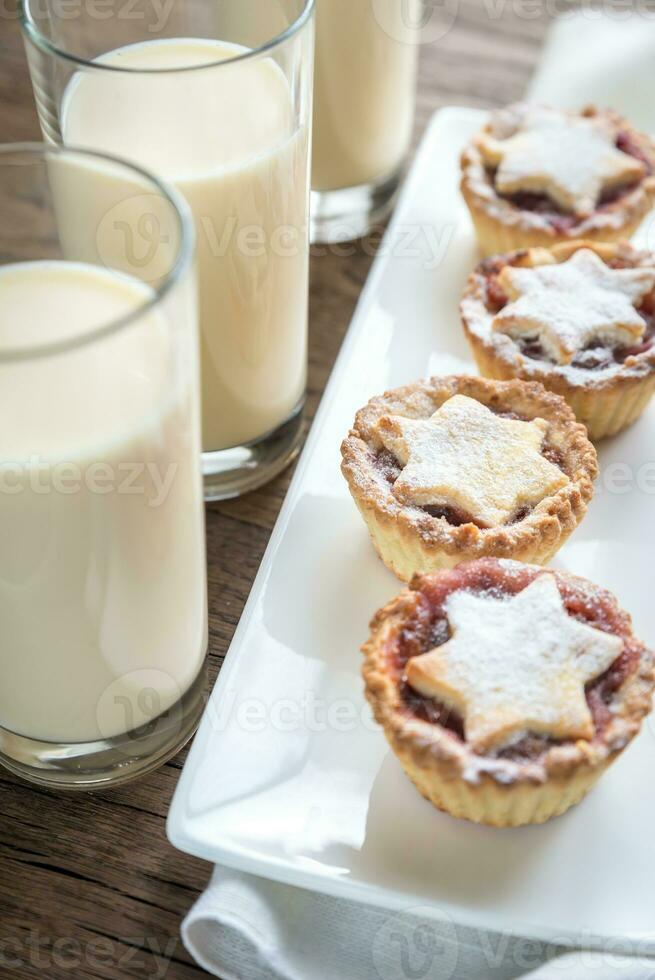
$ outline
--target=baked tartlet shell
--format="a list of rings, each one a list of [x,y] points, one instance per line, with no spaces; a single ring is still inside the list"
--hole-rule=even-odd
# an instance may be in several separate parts
[[[462,562],[484,557],[502,557],[540,565],[547,564],[584,517],[593,492],[593,483],[598,473],[596,452],[564,400],[545,390],[541,384],[516,381],[500,382],[469,376],[451,376],[426,380],[392,391],[373,399],[357,414],[354,426],[342,445],[342,470],[358,508],[366,524],[373,544],[382,561],[403,581],[410,582],[414,575],[452,567]],[[514,412],[528,419],[542,417],[550,423],[547,438],[561,449],[570,483],[539,503],[526,518],[512,525],[482,529],[471,523],[455,526],[416,508],[405,507],[394,498],[389,487],[383,487],[375,469],[373,456],[378,447],[373,440],[372,426],[384,414],[399,414],[414,418],[427,417],[458,392],[497,410]]]
[[[489,772],[483,770],[473,779],[468,776],[471,750],[463,743],[456,742],[444,729],[410,715],[401,700],[397,687],[389,673],[385,661],[393,633],[403,628],[412,594],[407,588],[377,613],[371,623],[371,635],[363,647],[365,692],[376,720],[383,728],[386,738],[406,773],[421,794],[437,808],[457,818],[497,827],[514,827],[545,822],[579,803],[640,730],[641,724],[651,707],[654,679],[652,654],[641,644],[642,654],[639,668],[616,693],[616,699],[607,742],[596,743],[580,741],[550,748],[541,764],[499,761]],[[421,584],[418,576],[412,588]]]
[[[586,426],[590,440],[597,441],[615,435],[632,425],[645,411],[655,391],[655,347],[628,360],[623,368],[604,377],[589,372],[589,383],[576,383],[561,372],[525,358],[513,344],[514,357],[505,354],[482,336],[474,325],[483,316],[494,316],[485,307],[485,278],[481,270],[474,270],[468,280],[460,307],[463,328],[480,373],[487,378],[503,381],[514,379],[539,382],[549,390],[564,398],[573,411],[578,421]],[[591,248],[604,262],[619,256],[625,259],[633,257],[636,262],[647,254],[639,251],[626,242],[596,244],[586,239],[553,246],[548,252],[559,262],[564,261],[581,248]],[[522,267],[535,267],[539,254],[527,249],[520,249],[503,257]],[[651,265],[655,258],[650,255]]]
[[[579,221],[569,229],[558,229],[536,212],[523,210],[496,193],[489,183],[483,159],[474,139],[461,155],[461,191],[472,218],[481,253],[485,257],[522,248],[551,247],[556,244],[582,238],[596,242],[613,242],[632,237],[655,203],[655,176],[647,175],[636,186],[610,205]],[[581,114],[591,117],[602,116],[609,119],[621,130],[628,133],[645,157],[655,165],[655,143],[647,136],[637,131],[629,122],[610,110],[599,110],[594,107],[586,107]]]

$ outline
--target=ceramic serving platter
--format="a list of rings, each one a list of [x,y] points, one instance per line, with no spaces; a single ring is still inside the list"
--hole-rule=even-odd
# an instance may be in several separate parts
[[[589,945],[629,939],[633,950],[654,937],[655,848],[652,844],[655,803],[655,725],[651,721],[583,804],[543,826],[504,830],[476,826],[441,815],[416,793],[371,718],[362,693],[359,652],[372,613],[401,588],[375,555],[340,472],[339,445],[357,410],[374,394],[432,373],[475,372],[459,325],[458,297],[477,256],[472,229],[458,190],[458,158],[463,145],[485,117],[477,111],[453,108],[440,111],[430,126],[360,302],[230,650],[179,783],[167,825],[172,843],[204,859],[306,888],[396,909],[410,909],[464,924]],[[557,565],[609,587],[632,613],[638,633],[655,643],[655,604],[652,567],[655,502],[655,404],[635,427],[601,447],[602,474],[587,518],[557,558]]]

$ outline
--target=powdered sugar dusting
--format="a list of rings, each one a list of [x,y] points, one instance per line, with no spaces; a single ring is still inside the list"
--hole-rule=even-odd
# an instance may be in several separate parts
[[[496,167],[495,185],[498,192],[509,195],[522,191],[547,194],[562,211],[584,217],[593,213],[604,189],[636,181],[645,175],[643,163],[616,148],[614,127],[605,119],[577,117],[549,108],[533,107],[524,112],[513,133],[500,138],[487,133],[479,138],[479,148],[487,164]],[[505,125],[499,132],[506,134],[510,126]]]
[[[639,266],[634,268],[612,269],[592,250],[581,248],[566,262],[539,265],[533,268],[505,266],[497,277],[501,287],[512,301],[493,318],[492,329],[513,337],[537,337],[545,351],[559,364],[569,364],[578,353],[595,340],[612,349],[638,344],[648,325],[634,307],[655,287],[655,267]]]
[[[591,739],[594,730],[592,717],[585,696],[585,684],[604,673],[623,651],[622,638],[594,628],[567,615],[554,576],[545,572],[519,594],[503,599],[462,591],[451,594],[445,606],[453,637],[445,644],[408,662],[407,682],[424,697],[433,697],[455,708],[464,719],[466,740],[475,752],[487,753],[507,745],[526,731],[564,740]]]
[[[452,507],[468,515],[482,526],[491,527],[504,524],[523,507],[535,505],[567,484],[570,479],[540,453],[549,424],[543,418],[527,422],[500,417],[474,399],[457,394],[447,401],[429,419],[410,419],[399,416],[385,416],[377,423],[377,432],[385,448],[390,451],[404,468],[393,486],[393,495],[405,505]]]

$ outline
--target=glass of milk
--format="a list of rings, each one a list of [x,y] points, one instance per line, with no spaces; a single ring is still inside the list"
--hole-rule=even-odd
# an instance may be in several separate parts
[[[314,95],[311,222],[312,242],[321,243],[347,241],[364,235],[388,216],[398,191],[412,135],[418,56],[424,0],[316,0],[316,49]]]
[[[173,183],[183,193],[194,215],[197,235],[201,337],[202,442],[206,500],[234,497],[269,481],[293,459],[300,445],[307,370],[309,162],[313,55],[313,0],[129,0],[103,0],[102,5],[80,4],[72,11],[58,0],[27,0],[23,6],[23,29],[38,110],[46,140],[122,155]],[[108,193],[104,177],[97,182],[99,199]]]
[[[193,221],[181,196],[118,159],[42,144],[0,146],[0,462],[0,763],[27,779],[57,788],[96,788],[120,782],[156,767],[177,751],[193,732],[203,708],[207,635],[204,517],[200,448],[198,334]]]

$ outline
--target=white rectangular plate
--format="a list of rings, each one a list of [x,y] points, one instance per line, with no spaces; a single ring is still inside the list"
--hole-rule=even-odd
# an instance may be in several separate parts
[[[210,861],[314,890],[394,908],[421,907],[424,913],[476,926],[590,944],[621,936],[639,944],[653,931],[655,777],[655,728],[647,723],[640,736],[582,805],[544,826],[501,831],[457,821],[434,810],[413,788],[370,717],[362,692],[359,651],[372,613],[399,591],[400,585],[376,558],[339,470],[339,445],[357,410],[373,395],[431,373],[474,372],[459,323],[457,299],[477,256],[471,226],[458,190],[458,158],[463,144],[484,119],[480,112],[450,108],[439,113],[431,125],[358,308],[241,621],[177,789],[167,828],[174,845]],[[651,410],[634,428],[601,448],[603,473],[588,516],[558,558],[558,564],[610,588],[633,614],[637,631],[651,644],[655,638],[655,596],[653,592],[653,496],[655,492],[655,413]]]

